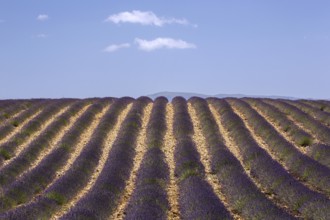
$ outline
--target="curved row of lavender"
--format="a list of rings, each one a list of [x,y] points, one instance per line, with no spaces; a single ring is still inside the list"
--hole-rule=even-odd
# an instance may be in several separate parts
[[[325,112],[330,113],[330,103],[329,101],[321,100],[300,100],[300,102],[308,105],[314,108],[314,111],[321,111]],[[316,109],[318,110],[315,110]]]
[[[112,213],[118,205],[119,200],[125,188],[126,181],[128,180],[133,164],[133,159],[136,153],[135,150],[137,137],[140,131],[142,123],[142,118],[145,107],[153,101],[146,97],[141,97],[134,101],[133,105],[124,121],[123,122],[106,160],[104,167],[91,190],[68,212],[60,219],[107,219]]]
[[[325,111],[315,111],[315,109],[307,104],[306,104],[302,102],[297,102],[286,100],[285,101],[285,102],[298,108],[304,112],[308,114],[318,121],[325,125],[329,127],[330,125],[330,113],[329,113]]]
[[[205,179],[205,174],[204,167],[200,160],[200,156],[192,139],[192,136],[194,132],[193,125],[189,114],[186,100],[180,97],[175,97],[172,102],[174,110],[174,119],[173,128],[176,144],[174,157],[175,161],[175,175],[178,179],[179,199],[179,206],[182,219],[232,219],[228,211],[215,193],[210,185]]]
[[[0,164],[3,164],[3,161],[9,159],[14,156],[19,145],[22,144],[31,136],[42,127],[43,124],[55,114],[60,111],[63,107],[67,106],[73,102],[72,100],[57,100],[55,101],[47,101],[45,102],[50,103],[44,107],[43,106],[43,111],[37,116],[31,120],[24,126],[23,131],[23,132],[18,133],[7,142],[2,145],[0,151],[3,153],[0,155],[7,155],[4,157],[0,157]],[[0,182],[5,181],[5,178],[0,178]]]
[[[126,208],[125,209],[125,214],[124,219],[130,220],[137,219],[167,219],[167,213],[169,209],[169,204],[166,191],[169,181],[169,168],[165,161],[165,156],[162,150],[164,146],[164,137],[166,130],[166,107],[168,100],[163,97],[159,97],[154,102],[150,118],[147,127],[147,134],[145,146],[147,149],[145,155],[144,155],[139,169],[137,173],[134,190]]]
[[[292,118],[300,123],[305,127],[309,129],[323,144],[319,144],[319,143],[309,146],[307,153],[312,156],[312,158],[329,167],[330,167],[330,128],[324,125],[317,121],[310,115],[302,111],[296,107],[290,104],[278,101],[274,102],[270,100],[266,100],[270,104],[271,104],[279,110],[284,113],[291,116]],[[328,106],[330,114],[330,103],[325,101],[315,102],[310,101],[307,103],[312,103],[316,104],[319,108],[314,108],[314,112],[322,112],[327,110]]]
[[[30,103],[29,107],[20,114],[14,117],[10,117],[7,112],[6,112],[2,114],[6,114],[8,118],[6,123],[2,123],[0,127],[0,140],[4,139],[4,138],[16,129],[19,125],[25,121],[30,117],[36,113],[45,106],[45,102],[44,100],[36,103]],[[0,156],[4,158],[5,159],[10,159],[10,155],[5,151],[1,151],[1,144],[0,149]],[[12,106],[19,110],[17,110],[17,112],[21,109],[19,105],[12,104],[14,105]],[[3,161],[3,159],[0,159],[0,161],[4,162]]]
[[[68,110],[59,117],[54,120],[44,131],[27,146],[25,147],[23,151],[11,160],[9,164],[0,168],[0,176],[4,179],[1,183],[1,187],[5,188],[13,182],[19,175],[25,171],[44,149],[50,147],[52,140],[61,129],[67,124],[71,116],[71,110],[74,115],[79,109],[76,108],[76,103],[70,106]],[[28,131],[24,130],[21,132],[25,133]]]
[[[226,100],[213,99],[209,102],[215,107],[221,118],[222,123],[237,146],[240,152],[244,166],[250,170],[250,174],[255,178],[266,192],[274,196],[279,202],[288,207],[291,212],[309,219],[326,219],[326,217],[329,213],[330,205],[328,198],[324,195],[310,189],[297,180],[284,169],[279,162],[275,161],[265,150],[258,145],[245,126],[242,119],[234,112]]]
[[[47,186],[46,190],[42,191],[36,199],[27,204],[11,210],[0,215],[0,219],[20,219],[23,215],[25,219],[38,219],[49,218],[59,209],[66,204],[87,184],[97,165],[101,155],[107,133],[114,127],[120,113],[127,105],[134,100],[130,98],[122,98],[115,101],[106,112],[101,121],[93,133],[91,138],[83,149],[81,153],[73,163],[69,170],[60,177],[54,182]],[[95,116],[95,113],[100,112],[105,106],[109,104],[109,101],[103,100],[94,105],[91,110],[90,114],[88,113],[78,122],[72,130],[61,143],[56,154],[66,154],[71,152],[75,148],[70,144],[76,144],[71,142],[70,138],[77,138],[76,136],[81,134]],[[47,163],[45,160],[40,166]]]
[[[62,139],[58,146],[48,155],[33,169],[19,177],[15,176],[11,177],[12,181],[7,183],[3,194],[0,198],[0,202],[2,211],[12,208],[17,205],[30,201],[36,193],[42,192],[49,183],[55,178],[56,172],[61,166],[63,166],[70,153],[74,148],[79,139],[79,135],[91,124],[97,113],[101,111],[104,106],[97,102],[89,107],[86,111],[69,130]],[[48,128],[45,134],[40,136],[29,146],[26,149],[13,166],[17,171],[9,173],[13,175],[13,173],[18,174],[18,169],[22,172],[30,166],[26,163],[32,163],[44,148],[50,147],[50,136],[55,134],[65,125],[69,123],[70,118],[77,114],[85,105],[89,104],[89,101],[78,101],[71,106],[68,111],[61,116],[56,122]]]
[[[27,101],[10,100],[6,100],[4,101],[0,101],[0,127],[2,127],[4,123],[13,117],[14,115],[19,113],[29,108],[38,101],[26,100]],[[0,137],[3,137],[2,133]]]
[[[315,142],[315,141],[312,136],[305,131],[299,128],[294,122],[290,120],[276,108],[266,103],[261,100],[256,99],[252,99],[248,98],[250,99],[243,99],[252,106],[256,107],[256,108],[268,117],[274,119],[272,120],[276,120],[276,124],[280,127],[281,131],[283,132],[291,138],[297,146],[303,148],[307,146],[309,146]]]
[[[317,138],[328,145],[330,145],[330,137],[329,132],[330,134],[330,128],[315,120],[314,119],[313,117],[306,113],[300,110],[296,107],[289,104],[283,101],[279,100],[270,100],[268,99],[264,101],[274,106],[286,114],[291,116],[294,120],[298,121],[305,127],[306,127],[314,133],[316,137]]]
[[[249,119],[248,122],[269,147],[272,151],[282,162],[288,168],[290,173],[294,176],[299,177],[300,181],[303,181],[308,183],[315,187],[320,191],[327,195],[330,195],[330,169],[302,153],[297,149],[280,134],[262,117],[245,102],[241,100],[236,99],[232,99],[231,102],[235,106]]]
[[[191,98],[189,101],[195,109],[202,129],[203,134],[206,140],[207,149],[210,156],[210,162],[212,173],[216,175],[221,185],[221,190],[233,212],[234,212],[245,219],[292,219],[293,217],[288,214],[282,209],[273,204],[257,187],[245,173],[243,168],[239,161],[228,149],[224,142],[224,140],[219,131],[219,129],[214,117],[211,112],[205,99],[199,98]]]

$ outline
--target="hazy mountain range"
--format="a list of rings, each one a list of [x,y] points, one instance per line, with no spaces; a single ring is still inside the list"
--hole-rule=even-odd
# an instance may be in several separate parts
[[[234,94],[222,94],[210,95],[194,93],[180,92],[161,92],[157,93],[148,95],[147,96],[153,99],[157,98],[155,97],[163,96],[171,100],[175,97],[177,96],[181,96],[185,98],[186,99],[188,99],[194,96],[200,97],[203,98],[211,97],[224,98],[230,97],[237,98],[249,97],[252,98],[263,98],[282,99],[287,99],[294,100],[299,99],[299,98],[283,96],[266,96],[254,95]]]

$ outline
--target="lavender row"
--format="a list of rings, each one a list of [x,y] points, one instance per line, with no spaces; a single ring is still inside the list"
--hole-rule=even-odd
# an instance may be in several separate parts
[[[244,170],[239,161],[228,149],[225,145],[217,124],[209,108],[206,100],[201,98],[191,98],[190,101],[196,111],[206,143],[208,154],[211,156],[210,161],[212,173],[216,175],[221,185],[222,192],[225,196],[227,201],[234,211],[245,219],[294,219],[283,210],[279,208],[270,201],[265,196],[256,186],[245,173]]]
[[[240,100],[232,100],[231,103],[239,109],[248,118],[248,122],[252,127],[255,132],[262,138],[271,150],[282,162],[289,170],[294,176],[297,176],[301,179],[316,187],[322,191],[330,195],[330,169],[321,164],[300,152],[290,143],[279,134],[267,121],[254,110],[245,102]]]
[[[4,139],[4,138],[16,129],[16,127],[18,127],[20,123],[22,123],[25,121],[30,117],[36,113],[41,109],[47,105],[47,102],[45,101],[40,101],[40,102],[35,104],[20,114],[15,117],[10,119],[7,123],[0,127],[0,140]],[[5,159],[9,159],[9,154],[5,151],[0,152],[4,158]]]
[[[2,145],[1,147],[1,151],[0,164],[2,164],[4,160],[7,160],[11,158],[15,153],[18,146],[22,144],[31,136],[41,128],[44,122],[51,118],[52,116],[58,112],[64,107],[72,103],[72,101],[64,100],[57,100],[59,101],[55,101],[49,102],[52,104],[47,105],[39,115],[30,121],[22,128],[22,132],[18,133],[7,142]],[[1,178],[0,181],[1,183]]]
[[[303,125],[305,127],[312,131],[313,135],[317,138],[324,143],[317,143],[312,145],[307,148],[307,155],[318,161],[322,164],[329,168],[330,166],[330,129],[322,124],[313,119],[313,118],[304,112],[300,111],[297,107],[291,105],[284,102],[268,100],[267,101],[271,104],[281,111],[282,111],[286,114],[290,115],[297,121],[301,122]]]
[[[17,101],[3,108],[0,107],[0,123],[3,123],[17,113],[18,113],[21,111],[23,111],[29,108],[32,103],[27,102]]]
[[[175,175],[179,180],[178,186],[179,190],[179,206],[182,219],[230,219],[232,218],[222,203],[209,184],[205,179],[205,174],[204,167],[201,162],[199,154],[193,141],[191,135],[192,137],[194,131],[192,122],[188,112],[187,103],[185,99],[181,97],[175,97],[172,102],[174,110],[174,120],[173,127],[176,143],[174,155],[175,165]]]
[[[125,219],[167,219],[167,213],[169,209],[169,205],[167,197],[167,191],[166,191],[169,180],[169,170],[164,158],[165,158],[164,154],[162,150],[163,144],[163,140],[166,130],[166,106],[168,101],[165,97],[160,97],[155,100],[149,121],[147,127],[147,135],[146,144],[147,150],[143,158],[142,162],[138,171],[134,190],[125,211],[126,214]]]
[[[120,198],[125,188],[125,184],[129,177],[133,164],[133,159],[136,153],[135,149],[137,137],[142,125],[142,118],[145,107],[152,101],[146,97],[139,97],[134,103],[126,118],[123,122],[105,163],[104,167],[94,185],[92,189],[67,213],[61,219],[105,219],[109,217],[117,206]],[[65,195],[68,193],[62,193]]]
[[[75,115],[83,106],[81,102],[74,104],[62,115],[58,118],[51,124],[37,137],[16,157],[7,165],[0,169],[0,186],[3,188],[10,184],[22,173],[29,168],[30,164],[35,160],[44,149],[51,147],[51,142],[59,131],[65,126],[69,123],[69,119]]]
[[[229,104],[224,100],[214,99],[210,101],[217,111],[221,118],[221,122],[233,140],[240,152],[244,166],[250,170],[250,174],[254,177],[266,192],[275,196],[276,200],[287,206],[291,211],[300,213],[304,218],[323,219],[329,215],[330,203],[327,197],[311,190],[298,181],[289,174],[286,171],[277,161],[273,160],[267,152],[258,145],[246,128],[241,118],[235,114]]]
[[[245,99],[246,102],[255,107],[264,114],[273,119],[282,131],[283,132],[287,134],[297,145],[303,147],[310,146],[314,141],[312,136],[301,129],[293,122],[288,119],[285,115],[273,106],[270,105],[264,102],[260,99],[252,99],[248,98],[250,99]]]
[[[287,133],[295,142],[297,145],[304,146],[306,154],[307,155],[326,167],[330,168],[330,147],[322,144],[311,144],[315,141],[312,136],[301,129],[294,123],[292,121],[288,120],[286,116],[273,106],[266,103],[259,99],[244,99],[251,105],[257,106],[258,110],[263,112],[265,114],[274,119],[276,119],[277,123],[283,132]]]
[[[104,108],[105,103],[96,103],[87,109],[87,110],[78,120],[74,125],[65,135],[55,150],[45,157],[36,167],[19,178],[17,178],[17,174],[24,171],[17,168],[24,168],[24,170],[28,167],[28,163],[32,162],[43,148],[50,147],[49,142],[45,142],[46,139],[36,140],[36,144],[31,146],[21,158],[17,160],[18,164],[13,164],[9,170],[7,170],[7,186],[4,191],[2,196],[0,198],[0,209],[2,212],[15,206],[29,201],[36,193],[40,193],[54,178],[58,169],[64,165],[69,156],[71,151],[75,148],[75,144],[78,142],[80,134],[91,124],[96,114]],[[52,131],[58,131],[60,126],[68,122],[72,116],[73,116],[87,104],[87,102],[77,102],[62,116],[60,120],[55,123],[59,126],[58,127],[52,126],[48,129]],[[16,176],[8,176],[14,174]]]
[[[300,110],[296,107],[294,106],[279,100],[276,101],[267,99],[266,102],[274,106],[278,109],[286,114],[291,116],[294,120],[300,123],[305,127],[309,129],[316,137],[318,139],[328,145],[330,145],[330,128],[329,128],[317,121],[312,118],[311,116],[304,112]]]
[[[325,102],[327,101],[317,100],[300,100],[300,102],[301,102],[308,105],[318,109],[321,111],[325,112],[330,113],[330,103]]]
[[[95,130],[94,130],[91,138],[86,145],[81,153],[67,172],[53,183],[33,201],[27,204],[14,209],[0,215],[0,219],[20,219],[23,215],[25,219],[43,219],[41,218],[49,219],[53,214],[57,210],[67,203],[82,189],[86,186],[98,163],[101,156],[103,147],[108,133],[115,125],[121,112],[133,99],[125,97],[117,100],[112,104],[101,120],[101,121]],[[68,150],[68,146],[64,143],[63,149]]]
[[[325,112],[318,109],[310,106],[302,102],[286,100],[285,102],[294,106],[313,117],[314,119],[329,127],[330,125],[330,113]]]

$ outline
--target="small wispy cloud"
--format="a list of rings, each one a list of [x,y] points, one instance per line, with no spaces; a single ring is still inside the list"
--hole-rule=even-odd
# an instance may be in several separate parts
[[[0,19],[0,23],[4,23],[5,21],[2,19]]]
[[[128,43],[124,43],[122,44],[114,44],[110,45],[103,50],[105,52],[109,52],[109,53],[117,51],[121,49],[128,48],[130,47],[130,44]]]
[[[158,38],[149,41],[147,40],[136,38],[134,42],[138,44],[138,48],[141,50],[148,51],[153,51],[153,50],[165,48],[170,49],[192,49],[197,48],[196,45],[187,42],[180,39],[164,38]]]
[[[37,16],[37,20],[41,21],[45,21],[49,19],[49,16],[46,14],[41,14]]]
[[[49,36],[46,34],[41,33],[41,34],[36,35],[36,38],[45,38]]]
[[[111,22],[116,24],[123,23],[132,23],[144,25],[153,25],[161,27],[165,24],[174,24],[189,25],[189,23],[186,19],[168,18],[163,18],[159,17],[154,13],[151,11],[144,11],[134,10],[130,12],[127,11],[118,13],[119,14],[114,14],[108,17],[105,21],[106,22]]]

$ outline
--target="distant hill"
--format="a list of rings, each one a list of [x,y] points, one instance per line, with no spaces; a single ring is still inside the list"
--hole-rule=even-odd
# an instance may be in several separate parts
[[[223,94],[209,95],[196,93],[180,92],[160,92],[158,93],[148,95],[146,95],[152,99],[154,99],[160,96],[163,96],[171,100],[175,97],[177,96],[181,96],[185,98],[186,99],[188,99],[194,96],[200,97],[203,98],[211,97],[224,98],[230,97],[237,98],[249,97],[252,98],[263,98],[282,99],[287,99],[294,100],[299,99],[294,97],[280,96],[266,96],[254,95],[234,94]]]

